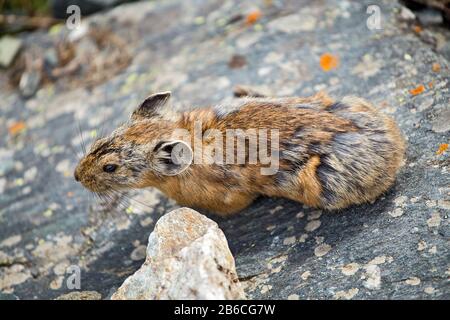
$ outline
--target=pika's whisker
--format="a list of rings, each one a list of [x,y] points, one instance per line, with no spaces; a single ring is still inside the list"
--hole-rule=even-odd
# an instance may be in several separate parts
[[[130,196],[124,191],[120,191],[116,189],[113,189],[116,193],[128,200],[131,201],[133,201],[138,204],[146,208],[147,209],[153,210],[154,208]]]
[[[80,135],[81,143],[82,150],[84,155],[86,155],[86,147],[83,136],[80,123],[78,122],[80,121],[77,121],[78,129]]]
[[[72,144],[70,144],[68,145],[70,150],[77,160],[78,161],[80,161],[82,155],[80,156],[79,152],[77,152],[74,148]]]

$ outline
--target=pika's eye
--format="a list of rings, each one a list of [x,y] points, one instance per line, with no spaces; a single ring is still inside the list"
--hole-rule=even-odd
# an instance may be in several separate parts
[[[103,166],[103,171],[109,173],[113,173],[117,169],[117,165],[113,164],[108,164]]]

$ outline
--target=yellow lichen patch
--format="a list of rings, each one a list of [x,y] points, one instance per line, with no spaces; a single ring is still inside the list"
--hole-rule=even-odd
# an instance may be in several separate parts
[[[301,235],[298,241],[301,243],[307,242],[306,241],[307,237],[308,239],[308,234],[305,233]]]
[[[3,268],[0,277],[0,291],[4,291],[22,283],[31,278],[31,272],[22,265],[15,264],[10,267]]]
[[[368,78],[373,76],[378,73],[382,66],[382,61],[378,60],[375,60],[372,55],[366,54],[363,57],[361,62],[359,63],[353,68],[351,73],[356,75],[364,79],[368,79]]]
[[[431,295],[431,294],[435,293],[435,289],[433,287],[429,286],[425,288],[424,291],[426,293]]]
[[[317,257],[321,257],[325,255],[331,250],[331,246],[327,244],[321,244],[315,248],[314,253]]]
[[[351,263],[346,265],[345,264],[342,268],[341,266],[341,272],[345,275],[350,276],[355,274],[359,269],[359,264],[357,263]]]
[[[283,240],[283,244],[286,245],[290,245],[295,244],[296,240],[296,237],[294,236],[286,238]]]
[[[431,218],[428,219],[427,222],[428,227],[432,228],[435,227],[439,227],[441,222],[441,218],[439,212],[434,212],[433,214],[432,212]]]
[[[320,220],[313,220],[309,222],[308,222],[306,226],[305,225],[305,229],[307,232],[311,232],[319,228],[321,224]]]
[[[311,272],[310,271],[307,271],[303,272],[301,276],[302,280],[306,281],[311,275]]]
[[[373,259],[367,263],[369,264],[367,265],[375,265],[384,264],[386,262],[386,258],[388,258],[384,255],[380,256],[378,256]]]
[[[428,251],[428,252],[432,254],[436,254],[437,252],[437,246],[435,245],[431,247]]]
[[[324,241],[324,237],[320,236],[316,236],[315,238],[316,244],[322,244]]]
[[[273,270],[277,270],[278,268],[283,266],[285,263],[288,257],[287,255],[281,255],[283,256],[276,257],[272,259],[271,258],[267,264],[267,268],[273,271]],[[280,264],[276,269],[274,266],[275,264]]]
[[[344,299],[349,300],[353,298],[359,291],[359,289],[357,288],[353,288],[346,291],[340,291],[336,292],[333,298],[336,299]]]
[[[365,266],[366,273],[365,274],[366,279],[364,283],[364,286],[369,289],[377,289],[380,287],[381,283],[381,271],[378,265],[372,264]]]
[[[421,282],[421,280],[417,277],[412,277],[408,279],[404,282],[409,285],[416,286],[420,284]]]
[[[322,214],[322,211],[321,210],[318,210],[314,211],[308,214],[307,219],[308,221],[315,220],[320,218]]]
[[[417,249],[418,251],[422,251],[427,248],[427,245],[425,241],[424,240],[420,240],[418,244]]]
[[[402,208],[396,208],[392,211],[388,212],[389,215],[393,217],[398,217],[402,216],[404,212]]]

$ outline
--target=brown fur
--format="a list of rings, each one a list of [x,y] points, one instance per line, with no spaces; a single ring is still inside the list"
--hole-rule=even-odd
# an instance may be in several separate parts
[[[308,98],[247,98],[239,101],[232,112],[225,113],[219,108],[204,108],[174,115],[167,112],[171,106],[164,106],[169,96],[168,92],[148,97],[133,114],[131,121],[118,129],[109,137],[96,142],[89,153],[80,162],[75,171],[76,178],[88,189],[100,193],[131,188],[157,187],[169,197],[186,206],[205,209],[221,214],[230,214],[244,209],[259,195],[284,197],[301,202],[313,207],[329,209],[339,209],[374,200],[393,184],[404,157],[405,145],[400,131],[392,119],[382,113],[361,98],[348,97],[337,103],[322,92]],[[280,159],[278,172],[273,175],[261,175],[261,168],[267,166],[258,162],[254,164],[248,162],[248,149],[245,150],[246,164],[192,164],[184,171],[177,175],[169,176],[161,172],[165,164],[161,164],[165,146],[162,142],[172,142],[174,129],[187,129],[192,133],[187,139],[195,153],[197,143],[202,143],[203,153],[215,140],[208,137],[201,142],[193,134],[195,120],[202,120],[202,134],[213,128],[221,132],[225,147],[225,129],[279,129],[279,145]],[[104,166],[111,162],[117,165],[116,173],[104,173]]]

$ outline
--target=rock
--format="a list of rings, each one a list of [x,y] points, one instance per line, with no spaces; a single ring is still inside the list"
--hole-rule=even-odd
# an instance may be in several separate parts
[[[39,86],[41,79],[41,72],[38,70],[31,70],[29,71],[25,71],[20,78],[19,89],[23,97],[28,98],[33,96],[36,92],[39,87]]]
[[[113,300],[136,299],[152,300],[157,299],[244,299],[245,296],[237,277],[234,259],[229,249],[225,236],[216,223],[195,211],[187,208],[181,208],[166,214],[156,223],[154,231],[150,234],[148,243],[146,260],[139,270],[127,279],[112,297]]]
[[[411,21],[416,19],[416,17],[414,13],[409,9],[406,7],[402,7],[400,10],[400,18],[404,21]]]
[[[450,0],[404,0],[405,4],[409,6],[409,7],[413,9],[416,9],[420,12],[418,13],[430,11],[434,9],[436,11],[440,11],[447,22],[450,22]],[[433,18],[433,20],[438,19],[440,18],[435,17],[437,18]],[[438,20],[439,23],[443,20]]]
[[[5,67],[9,67],[18,53],[22,45],[22,41],[19,39],[9,36],[5,36],[0,39],[0,66]]]
[[[416,12],[418,19],[423,25],[438,25],[443,23],[443,18],[442,14],[438,10],[429,8],[427,9]]]
[[[95,291],[76,291],[65,294],[64,294],[56,298],[55,300],[101,300],[102,297],[100,293]]]
[[[444,133],[450,130],[450,109],[446,109],[439,114],[438,115],[432,122],[432,130],[437,133]]]
[[[0,291],[0,300],[19,300],[19,298],[15,295],[14,294],[2,293]]]

